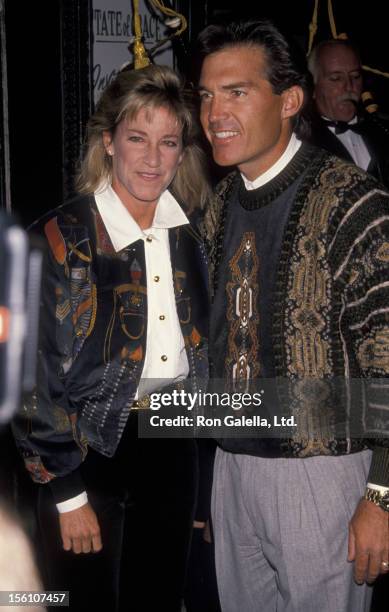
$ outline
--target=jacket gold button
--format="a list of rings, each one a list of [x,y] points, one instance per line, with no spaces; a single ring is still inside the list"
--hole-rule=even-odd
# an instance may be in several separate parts
[[[165,320],[165,315],[160,315],[159,318],[161,320]]]
[[[154,281],[157,282],[159,282],[160,278],[158,275],[155,275],[154,277]]]
[[[152,237],[151,236],[147,236],[146,241],[148,242],[152,242]]]
[[[162,361],[166,362],[168,358],[166,355],[162,355],[161,358]]]

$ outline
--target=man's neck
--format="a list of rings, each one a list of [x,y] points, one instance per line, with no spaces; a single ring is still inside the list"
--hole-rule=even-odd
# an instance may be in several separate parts
[[[242,171],[241,173],[246,189],[250,190],[255,189],[265,184],[279,174],[287,165],[301,146],[301,141],[297,139],[296,135],[292,132],[288,143],[283,152],[275,162],[265,171],[256,176],[254,180],[249,180]]]
[[[283,155],[289,144],[292,132],[291,132],[290,128],[286,129],[283,127],[277,142],[257,156],[239,166],[238,169],[247,180],[252,182],[264,174],[275,165]]]

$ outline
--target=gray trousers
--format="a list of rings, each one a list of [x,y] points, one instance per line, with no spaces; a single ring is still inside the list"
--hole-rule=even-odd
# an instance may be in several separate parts
[[[216,456],[212,505],[218,587],[223,612],[368,612],[371,603],[372,587],[357,585],[353,579],[353,563],[347,562],[348,538],[348,524],[364,491],[371,458],[371,451],[336,457],[320,456],[303,459],[263,458],[228,453],[218,449]]]

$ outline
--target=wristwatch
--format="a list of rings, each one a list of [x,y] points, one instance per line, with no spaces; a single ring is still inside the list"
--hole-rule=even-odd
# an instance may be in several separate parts
[[[378,490],[367,487],[365,493],[364,498],[367,500],[372,502],[383,510],[389,513],[389,490],[383,491]]]

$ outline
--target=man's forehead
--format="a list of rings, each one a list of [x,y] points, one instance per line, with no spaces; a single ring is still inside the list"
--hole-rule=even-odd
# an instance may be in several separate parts
[[[359,70],[361,67],[359,59],[355,52],[350,48],[341,46],[335,47],[337,46],[330,47],[330,46],[323,49],[320,58],[320,64],[325,71],[327,72],[347,70]]]
[[[200,87],[205,85],[208,79],[217,79],[226,85],[233,83],[247,83],[247,85],[252,85],[260,78],[266,78],[265,65],[265,59],[263,49],[257,45],[240,45],[238,46],[229,46],[208,55],[204,60],[202,67],[200,78]]]

